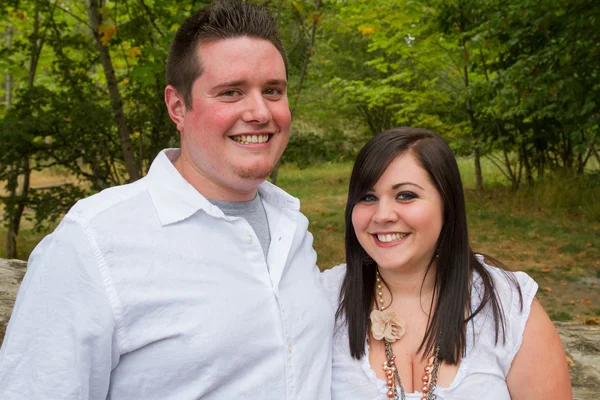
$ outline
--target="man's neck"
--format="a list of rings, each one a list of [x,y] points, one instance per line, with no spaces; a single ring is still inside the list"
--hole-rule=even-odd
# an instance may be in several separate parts
[[[212,180],[202,174],[202,172],[195,168],[193,163],[187,160],[182,154],[172,163],[184,179],[189,183],[201,194],[206,198],[221,201],[234,202],[251,201],[256,195],[257,189],[261,182],[257,181],[248,182],[247,187],[239,190],[235,190],[219,185]]]

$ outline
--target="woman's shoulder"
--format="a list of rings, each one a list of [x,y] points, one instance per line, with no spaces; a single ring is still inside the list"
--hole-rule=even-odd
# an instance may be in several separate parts
[[[325,270],[321,273],[321,279],[329,300],[332,305],[337,310],[339,303],[339,297],[341,285],[346,273],[346,264],[340,264],[329,269]]]
[[[496,297],[505,327],[499,331],[504,331],[506,341],[501,340],[503,353],[501,363],[506,373],[521,343],[526,323],[531,312],[532,304],[538,289],[537,283],[526,272],[515,272],[506,270],[493,265],[493,259],[487,259],[477,253],[476,257],[489,277],[494,296]],[[476,317],[476,323],[480,324],[479,329],[483,332],[489,333],[491,339],[497,336],[492,324],[487,323],[492,316],[490,302],[483,312]],[[475,271],[473,279],[472,307],[477,309],[484,296],[484,288],[483,277]]]
[[[529,304],[537,292],[538,286],[534,279],[530,277],[527,273],[519,271],[510,271],[491,264],[495,261],[487,258],[481,254],[475,254],[476,258],[490,277],[494,291],[502,302],[507,299],[518,300],[520,304],[520,297],[523,296],[524,300],[529,299]],[[483,288],[482,276],[475,270],[473,278],[473,288],[480,292]]]

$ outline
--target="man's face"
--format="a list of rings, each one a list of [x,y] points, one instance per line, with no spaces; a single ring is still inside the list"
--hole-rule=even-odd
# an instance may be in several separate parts
[[[266,179],[281,156],[288,142],[291,118],[287,97],[286,71],[282,57],[273,44],[266,40],[246,37],[241,37],[202,43],[197,50],[204,71],[194,83],[191,92],[192,110],[183,109],[181,121],[175,121],[181,133],[181,157],[175,164],[184,177],[206,197],[229,201],[239,201],[251,199],[255,194],[257,186]]]

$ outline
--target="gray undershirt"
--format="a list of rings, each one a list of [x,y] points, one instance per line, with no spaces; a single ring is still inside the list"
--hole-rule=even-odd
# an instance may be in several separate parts
[[[208,199],[212,204],[220,208],[225,215],[232,217],[242,217],[248,222],[255,232],[261,245],[266,260],[271,239],[266,213],[257,191],[256,196],[252,200],[244,202],[230,202]]]

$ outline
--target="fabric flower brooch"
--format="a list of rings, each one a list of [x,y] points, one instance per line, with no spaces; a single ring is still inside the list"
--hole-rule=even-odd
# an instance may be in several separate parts
[[[399,317],[394,311],[388,310],[373,310],[370,315],[371,325],[371,331],[375,340],[380,340],[384,339],[388,342],[392,343],[402,338],[406,331],[406,324],[404,318]]]

